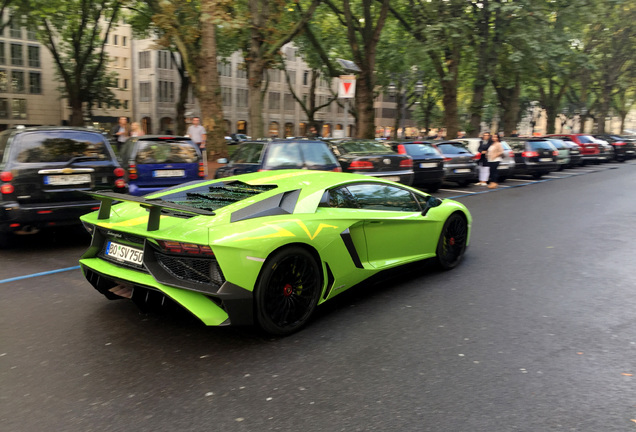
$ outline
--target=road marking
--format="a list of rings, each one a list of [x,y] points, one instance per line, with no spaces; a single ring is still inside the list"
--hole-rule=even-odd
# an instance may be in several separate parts
[[[443,191],[453,192],[460,193],[469,194],[473,193],[477,193],[477,191],[473,192],[465,190],[459,190],[447,189],[441,188],[438,190]]]
[[[6,283],[25,279],[30,278],[49,275],[62,272],[80,269],[80,266],[71,267],[54,270],[27,275],[21,276],[0,280],[0,283]]]

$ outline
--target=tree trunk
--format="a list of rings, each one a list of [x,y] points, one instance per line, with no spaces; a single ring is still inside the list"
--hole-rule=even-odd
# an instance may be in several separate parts
[[[356,109],[358,113],[358,116],[356,124],[356,137],[372,139],[375,137],[375,119],[374,102],[373,81],[370,77],[371,71],[367,71],[363,70],[358,79],[356,86]]]
[[[84,121],[83,104],[80,98],[72,98],[68,100],[71,107],[71,111],[70,124],[72,126],[84,126]]]
[[[446,127],[446,138],[451,139],[455,138],[459,129],[458,120],[457,88],[456,80],[447,80],[442,82],[444,111],[443,122]]]
[[[188,76],[184,75],[182,77],[179,95],[179,99],[176,105],[176,131],[173,132],[181,136],[186,133],[185,117],[186,105],[188,94],[190,87],[190,80]]]
[[[216,40],[215,27],[212,17],[215,13],[215,0],[201,0],[201,54],[198,60],[199,71],[196,83],[197,95],[201,110],[201,119],[207,133],[207,160],[214,160],[218,158],[227,156],[227,147],[225,140],[221,94],[217,66]]]
[[[248,126],[249,130],[249,135],[255,138],[266,138],[264,129],[262,113],[264,108],[262,103],[263,97],[261,93],[261,86],[264,69],[264,63],[260,61],[253,61],[247,63],[248,75],[248,108],[249,112],[248,116],[249,120]]]

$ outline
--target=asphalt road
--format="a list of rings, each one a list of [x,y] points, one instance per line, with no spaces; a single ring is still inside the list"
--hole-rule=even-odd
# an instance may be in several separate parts
[[[437,272],[426,262],[352,289],[323,307],[306,329],[286,339],[265,338],[248,328],[206,328],[179,317],[140,315],[129,301],[108,301],[89,286],[75,266],[87,240],[78,230],[28,238],[14,251],[0,251],[0,430],[4,432],[75,431],[555,431],[636,431],[636,250],[636,162],[601,166],[555,174],[545,181],[521,186],[524,181],[506,181],[506,187],[492,192],[473,186],[467,190],[447,186],[438,196],[458,196],[474,214],[473,237],[464,262],[452,272]],[[42,271],[45,275],[18,279]]]

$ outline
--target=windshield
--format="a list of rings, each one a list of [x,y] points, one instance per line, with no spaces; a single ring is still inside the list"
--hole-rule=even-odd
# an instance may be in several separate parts
[[[194,145],[191,141],[175,140],[153,140],[145,141],[141,140],[137,142],[138,146],[137,152],[135,160],[137,164],[152,164],[175,163],[193,163],[199,161],[199,155]]]
[[[579,141],[582,143],[586,144],[590,143],[594,143],[596,142],[593,137],[585,135],[580,135],[582,136],[578,136]]]
[[[430,144],[410,144],[404,145],[407,154],[414,157],[421,156],[440,156],[439,151]]]
[[[470,152],[464,147],[460,144],[441,144],[437,145],[438,149],[444,154],[470,154]]]
[[[52,131],[42,131],[26,132],[16,135],[15,142],[17,153],[16,161],[23,163],[66,162],[73,160],[109,160],[110,157],[105,140],[101,134],[93,132],[69,130],[56,130]]]
[[[264,143],[251,143],[250,142],[246,143],[240,144],[234,153],[231,158],[230,163],[237,164],[258,164],[260,160],[262,151],[264,147]]]
[[[555,149],[553,145],[548,141],[529,141],[528,144],[531,150],[553,150]]]
[[[386,146],[381,143],[374,141],[352,141],[348,142],[344,142],[337,145],[346,153],[380,153],[382,154],[391,153],[391,150],[388,150]]]
[[[558,149],[566,149],[568,148],[563,140],[557,139],[550,139],[549,141]]]

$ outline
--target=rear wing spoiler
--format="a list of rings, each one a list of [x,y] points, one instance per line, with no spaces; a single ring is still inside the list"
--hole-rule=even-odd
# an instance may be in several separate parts
[[[160,221],[160,217],[163,210],[172,210],[187,214],[212,216],[216,215],[213,211],[209,210],[195,208],[161,200],[160,198],[155,198],[151,199],[113,192],[104,191],[102,192],[83,192],[86,194],[99,201],[100,205],[98,216],[98,220],[109,219],[113,202],[130,202],[139,203],[140,206],[149,210],[149,217],[147,231],[154,231],[159,229]]]

